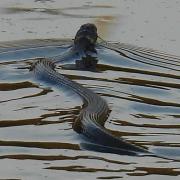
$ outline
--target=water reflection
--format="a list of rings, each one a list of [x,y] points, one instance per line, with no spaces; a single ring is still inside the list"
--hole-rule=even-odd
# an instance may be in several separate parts
[[[84,13],[88,10],[92,10],[96,9],[101,10],[99,9],[113,8],[112,6],[108,6],[100,5],[96,6],[86,5],[81,5],[83,6],[67,7],[61,8],[55,9],[57,8],[51,8],[41,7],[41,6],[36,8],[36,7],[29,8],[27,7],[8,7],[1,9],[1,13],[2,12],[6,14],[10,14],[27,13],[40,13],[48,15],[62,16],[68,18],[68,17],[73,18],[101,18],[102,20],[102,16],[101,15],[97,15],[89,13]],[[112,19],[112,17],[110,16],[104,16],[103,19]],[[77,13],[78,11],[79,13],[79,14]]]
[[[164,158],[143,156],[142,157],[117,155],[108,153],[100,153],[81,149],[81,145],[88,145],[83,143],[80,138],[72,129],[72,123],[79,113],[81,109],[82,103],[80,99],[74,97],[69,97],[67,94],[46,85],[33,80],[27,67],[34,61],[36,56],[50,56],[57,55],[69,48],[71,41],[67,40],[41,41],[36,40],[34,41],[14,42],[2,44],[0,50],[0,72],[1,76],[0,91],[1,98],[0,107],[0,125],[1,129],[0,134],[0,159],[10,166],[13,162],[17,162],[16,167],[21,168],[24,173],[32,171],[28,167],[35,166],[34,172],[42,171],[48,177],[55,176],[54,180],[62,173],[68,178],[74,176],[78,172],[82,177],[87,177],[87,172],[91,179],[115,179],[119,177],[126,177],[143,176],[144,178],[152,176],[165,177],[179,175],[179,138],[179,119],[180,115],[179,104],[179,58],[163,54],[159,54],[153,50],[152,53],[146,49],[140,49],[120,44],[111,44],[111,51],[103,47],[97,47],[98,56],[93,58],[97,63],[97,67],[96,71],[81,71],[83,70],[70,68],[76,63],[72,59],[68,67],[67,64],[57,67],[57,71],[78,82],[91,89],[106,99],[112,111],[110,117],[106,123],[106,127],[114,134],[125,139],[137,144],[146,146],[151,151],[162,156],[170,157],[175,160],[169,160]],[[17,178],[17,169],[12,169],[13,174],[11,178]],[[131,57],[138,59],[142,51],[141,62],[131,59]],[[92,62],[92,56],[88,61],[84,60],[85,63]],[[168,58],[173,60],[168,65]],[[171,66],[171,71],[166,68]],[[2,166],[2,170],[7,171]],[[112,51],[115,47],[116,52]],[[146,62],[154,62],[150,64]],[[85,176],[82,172],[86,172]]]
[[[119,15],[115,15],[113,16],[101,16],[95,19],[95,23],[97,27],[99,36],[102,38],[108,38],[108,37],[110,33],[112,28],[114,28],[115,24],[116,21],[117,23]],[[113,23],[113,27],[112,25]]]

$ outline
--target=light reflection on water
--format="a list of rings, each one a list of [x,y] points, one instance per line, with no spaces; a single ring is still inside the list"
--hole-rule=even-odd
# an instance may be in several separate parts
[[[143,177],[148,180],[148,175],[155,176],[162,175],[163,179],[166,175],[177,176],[180,174],[179,168],[179,120],[180,113],[178,97],[179,97],[179,88],[175,87],[179,85],[179,79],[176,78],[180,75],[176,70],[172,71],[175,78],[166,78],[162,76],[166,73],[166,68],[159,66],[155,66],[154,72],[162,73],[158,76],[151,74],[151,65],[144,64],[136,61],[130,60],[134,65],[128,63],[129,59],[119,54],[101,47],[98,51],[99,64],[96,72],[73,70],[66,70],[56,69],[61,73],[91,89],[106,99],[112,111],[108,120],[105,125],[112,133],[125,139],[147,147],[155,154],[175,159],[171,160],[158,157],[136,157],[94,152],[80,149],[81,138],[72,130],[72,123],[79,113],[82,103],[81,99],[74,95],[64,93],[64,90],[58,90],[41,83],[34,80],[28,68],[32,61],[34,61],[33,57],[46,56],[50,56],[49,52],[51,51],[57,54],[66,50],[70,42],[61,40],[57,41],[38,41],[40,48],[36,44],[38,40],[30,41],[16,42],[19,48],[7,47],[13,45],[13,42],[6,44],[6,48],[2,48],[2,57],[0,53],[0,72],[3,76],[0,86],[1,101],[0,142],[1,148],[0,153],[0,157],[4,163],[10,166],[10,171],[3,169],[2,178],[36,178],[43,179],[43,177],[58,179],[59,175],[64,176],[65,180],[75,176],[87,179],[88,172],[88,179],[103,178],[116,179],[123,177]],[[16,48],[19,59],[14,56]],[[27,47],[25,50],[21,48],[20,44]],[[16,165],[17,169],[12,167],[14,162]],[[135,67],[139,71],[133,72]],[[32,170],[26,167],[33,166]],[[115,47],[112,43],[110,47]],[[37,48],[32,48],[35,44]],[[148,62],[148,58],[143,60]]]
[[[62,90],[58,90],[38,82],[32,78],[28,68],[34,57],[51,57],[63,52],[68,48],[69,40],[53,40],[54,37],[73,37],[76,29],[82,24],[88,21],[97,23],[100,36],[109,39],[130,41],[135,44],[143,44],[143,38],[139,36],[137,25],[133,28],[124,22],[130,14],[136,13],[136,7],[130,2],[129,8],[124,8],[125,1],[120,3],[124,11],[119,11],[115,6],[120,4],[115,1],[110,6],[108,1],[100,5],[93,1],[89,2],[80,1],[63,4],[59,1],[24,1],[6,6],[6,1],[0,12],[2,16],[0,20],[3,24],[2,31],[7,31],[0,33],[1,40],[7,40],[33,38],[51,38],[46,41],[35,40],[18,42],[2,43],[0,50],[0,73],[1,77],[0,88],[0,156],[1,160],[0,167],[0,178],[7,179],[58,179],[62,177],[66,179],[117,179],[150,179],[154,178],[163,179],[179,179],[180,171],[179,159],[180,155],[179,130],[180,106],[179,102],[180,94],[180,61],[178,57],[168,57],[164,54],[162,60],[156,52],[151,53],[152,59],[149,58],[147,49],[138,49],[134,47],[111,44],[115,48],[128,55],[128,57],[120,56],[117,51],[98,48],[99,56],[98,72],[91,72],[72,70],[58,70],[58,71],[98,93],[106,99],[112,111],[105,126],[116,135],[138,144],[143,145],[159,155],[170,157],[176,160],[170,160],[157,157],[141,156],[143,157],[127,156],[94,152],[80,149],[81,138],[72,130],[72,122],[79,113],[82,103],[81,99],[75,96],[70,96]],[[165,50],[171,48],[171,52],[177,52],[178,42],[166,40],[168,47],[160,48]],[[147,15],[140,17],[140,10],[135,17],[144,18],[148,25],[145,29],[152,25],[151,20]],[[160,47],[160,44],[150,40],[145,46]],[[155,36],[151,39],[162,40],[163,36]],[[155,7],[151,1],[147,6]],[[171,29],[171,34],[175,34],[175,30]],[[135,22],[130,17],[129,23]],[[169,20],[174,16],[170,15]],[[138,56],[143,54],[143,57]]]

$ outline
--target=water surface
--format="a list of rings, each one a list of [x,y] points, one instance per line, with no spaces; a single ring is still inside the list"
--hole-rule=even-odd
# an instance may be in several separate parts
[[[0,91],[1,100],[0,105],[0,125],[1,129],[0,134],[0,144],[1,148],[0,153],[1,163],[6,165],[1,167],[1,177],[9,179],[59,179],[60,175],[67,179],[79,179],[116,179],[126,177],[134,179],[135,177],[147,179],[151,177],[165,178],[171,176],[179,176],[180,172],[179,165],[180,156],[179,131],[180,104],[179,102],[180,88],[180,83],[179,79],[180,75],[180,61],[178,57],[168,57],[164,54],[157,59],[157,55],[154,51],[149,54],[146,49],[137,48],[121,44],[110,44],[111,50],[103,47],[98,47],[98,63],[97,72],[61,69],[57,67],[57,71],[101,95],[107,101],[109,106],[112,111],[105,125],[115,135],[137,144],[145,146],[155,153],[170,158],[150,157],[146,156],[138,157],[112,154],[89,151],[80,148],[80,144],[83,140],[72,129],[72,123],[79,113],[82,105],[81,99],[75,95],[65,93],[62,89],[55,89],[35,80],[28,68],[33,61],[38,57],[49,57],[60,54],[67,50],[72,41],[66,40],[34,40],[28,41],[2,43],[0,50],[0,72],[1,76]],[[73,64],[74,60],[68,63]],[[168,59],[172,59],[170,64]],[[139,56],[139,52],[143,57]]]
[[[10,41],[0,43],[0,159],[0,179],[49,179],[58,180],[62,177],[64,179],[126,179],[130,180],[141,179],[146,180],[153,179],[170,180],[179,179],[180,173],[180,135],[179,131],[180,125],[179,121],[180,117],[180,58],[144,48],[138,48],[137,45],[179,54],[179,31],[177,27],[179,20],[178,1],[154,0],[150,1],[132,0],[105,1],[101,2],[95,1],[72,1],[24,0],[20,1],[2,0],[0,11],[1,16],[0,21],[1,26],[0,41]],[[110,49],[98,47],[98,63],[97,72],[62,69],[57,66],[57,71],[101,95],[107,102],[112,111],[105,125],[112,133],[136,144],[144,146],[155,153],[170,158],[151,157],[145,156],[139,157],[95,152],[81,149],[79,145],[83,140],[72,129],[72,123],[79,113],[82,107],[82,101],[78,96],[66,93],[63,89],[56,89],[34,79],[29,69],[30,64],[38,57],[51,57],[62,53],[68,49],[71,41],[66,38],[73,37],[80,25],[87,22],[92,22],[97,25],[100,36],[106,39],[121,42],[127,42],[136,46],[117,43],[111,43]],[[67,63],[73,64],[73,60]],[[48,38],[48,40],[37,40]]]

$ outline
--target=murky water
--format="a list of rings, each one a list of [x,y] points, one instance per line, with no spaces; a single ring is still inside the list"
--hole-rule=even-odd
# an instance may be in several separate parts
[[[69,95],[62,89],[56,89],[39,82],[34,79],[28,68],[36,57],[49,57],[57,55],[67,50],[72,41],[66,40],[51,40],[36,40],[14,41],[7,43],[0,43],[0,128],[0,179],[51,179],[55,180],[64,179],[129,179],[142,179],[146,180],[153,179],[179,179],[180,173],[180,135],[179,131],[180,125],[179,121],[180,117],[180,58],[175,56],[171,56],[144,48],[117,43],[118,44],[110,44],[110,49],[98,47],[98,63],[97,72],[63,69],[57,68],[57,71],[101,95],[107,101],[109,106],[112,111],[105,125],[112,133],[136,144],[144,146],[155,153],[170,158],[151,157],[145,156],[139,157],[96,152],[84,150],[80,148],[81,138],[72,129],[72,123],[79,113],[82,103],[81,99],[75,95]],[[22,14],[22,7],[18,10],[16,15]],[[41,9],[34,8],[33,12],[38,13]],[[29,17],[27,11],[28,5],[26,4],[25,14]],[[83,12],[78,16],[83,18]],[[68,63],[73,64],[74,60]]]

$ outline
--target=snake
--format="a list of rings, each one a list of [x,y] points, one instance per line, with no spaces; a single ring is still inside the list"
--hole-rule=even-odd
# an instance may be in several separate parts
[[[118,137],[112,134],[104,125],[110,115],[111,111],[105,99],[91,90],[76,82],[68,78],[60,73],[56,71],[55,67],[57,62],[63,62],[66,58],[70,57],[75,54],[79,53],[79,54],[91,52],[96,53],[95,44],[98,36],[97,33],[97,29],[95,25],[89,23],[81,26],[76,35],[74,40],[74,44],[72,48],[68,52],[63,55],[53,59],[47,58],[38,58],[36,62],[32,65],[31,70],[35,78],[58,88],[64,88],[69,91],[77,95],[82,99],[83,103],[82,107],[78,116],[74,121],[72,126],[73,130],[79,134],[90,143],[81,143],[86,147],[98,151],[110,153],[134,155],[139,154],[149,153],[147,149],[138,145],[129,142],[121,137]],[[83,65],[86,67],[86,63]]]

